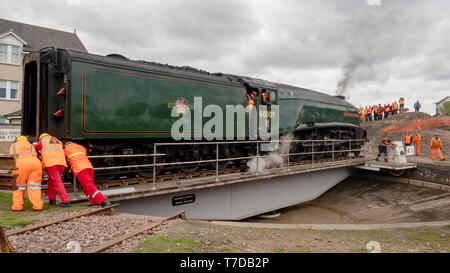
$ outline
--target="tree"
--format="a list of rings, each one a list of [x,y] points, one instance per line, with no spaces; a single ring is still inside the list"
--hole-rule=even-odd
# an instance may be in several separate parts
[[[441,108],[440,106],[439,113],[442,116],[450,116],[450,101],[446,102],[445,102]]]

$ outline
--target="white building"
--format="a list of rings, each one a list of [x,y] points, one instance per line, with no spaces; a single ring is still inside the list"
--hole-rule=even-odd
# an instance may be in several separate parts
[[[442,105],[446,102],[450,101],[450,96],[448,96],[444,98],[443,99],[436,103],[435,102],[436,106],[436,115],[439,115],[439,109],[444,106]]]
[[[83,52],[88,52],[75,32],[71,33],[12,21],[0,19],[0,122],[10,123],[8,117],[14,117],[17,123],[17,111],[21,111],[21,99],[20,94],[23,78],[22,72],[23,68],[22,65],[23,57],[30,52],[42,49],[42,48],[52,46],[56,48],[63,48],[75,50]]]

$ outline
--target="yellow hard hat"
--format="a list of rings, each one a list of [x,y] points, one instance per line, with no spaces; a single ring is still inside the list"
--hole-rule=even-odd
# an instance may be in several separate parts
[[[17,137],[16,142],[23,140],[28,141],[28,138],[22,135],[22,136]]]
[[[39,138],[40,141],[44,136],[48,136],[48,134],[46,133],[42,133]]]

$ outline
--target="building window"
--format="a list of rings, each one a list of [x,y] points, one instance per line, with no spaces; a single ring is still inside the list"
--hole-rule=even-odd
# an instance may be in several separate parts
[[[12,81],[0,80],[0,99],[15,100],[19,100],[19,82],[15,81]]]
[[[0,80],[0,98],[5,99],[6,99],[6,95],[7,81]]]
[[[19,64],[19,47],[17,46],[11,46],[11,63],[15,64]]]
[[[12,99],[17,100],[18,98],[18,84],[20,83],[16,82],[10,82],[10,99]]]
[[[19,64],[20,58],[20,47],[11,45],[0,44],[0,63],[15,64]]]
[[[7,63],[7,59],[8,47],[9,46],[0,44],[0,62],[5,63]]]

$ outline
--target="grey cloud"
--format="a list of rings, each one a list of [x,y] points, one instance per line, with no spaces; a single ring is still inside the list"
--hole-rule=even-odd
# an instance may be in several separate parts
[[[90,52],[101,54],[118,53],[134,59],[141,59],[179,65],[188,65],[215,72],[224,72],[258,77],[274,81],[282,80],[286,83],[311,88],[318,87],[324,92],[333,94],[341,77],[341,68],[352,61],[353,56],[364,58],[370,65],[365,65],[356,70],[349,91],[350,101],[357,105],[364,105],[376,100],[390,100],[408,94],[408,100],[421,97],[428,103],[423,107],[432,114],[434,107],[430,101],[436,101],[448,91],[450,67],[446,60],[450,59],[450,22],[447,14],[450,9],[450,1],[442,0],[431,1],[419,0],[382,0],[382,6],[369,6],[365,0],[302,0],[264,1],[256,0],[226,1],[210,0],[94,1],[81,0],[81,6],[69,6],[65,0],[22,0],[20,5],[0,4],[0,17],[67,31],[75,29]],[[425,96],[424,91],[427,87],[430,91]]]

